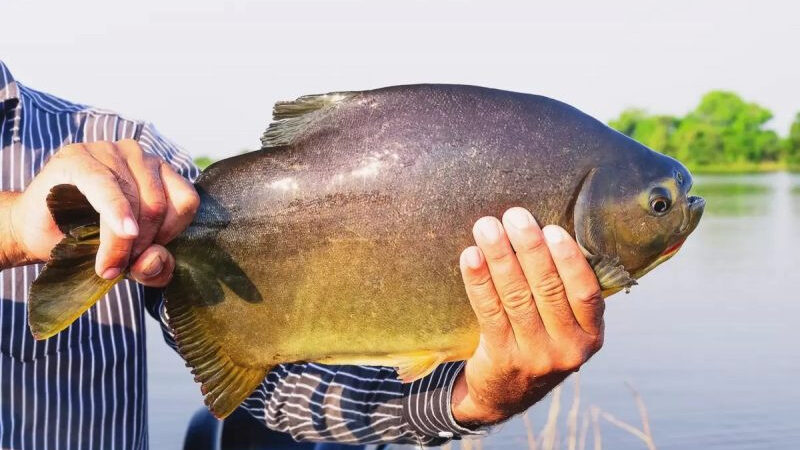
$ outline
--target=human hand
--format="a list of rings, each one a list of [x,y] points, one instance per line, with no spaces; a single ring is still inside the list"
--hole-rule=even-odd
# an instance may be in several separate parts
[[[454,384],[451,401],[453,417],[465,426],[479,426],[493,424],[504,420],[534,404],[590,358],[602,346],[604,302],[596,276],[573,238],[560,227],[550,225],[541,230],[527,209],[511,208],[504,214],[502,223],[491,216],[476,221],[473,232],[477,245],[466,249],[461,255],[460,264],[467,295],[477,316],[481,332],[480,343]]]
[[[53,247],[63,238],[46,205],[46,199],[51,187],[60,184],[73,184],[81,191],[100,216],[100,241],[95,267],[97,274],[106,279],[114,279],[130,265],[130,276],[141,283],[160,288],[169,282],[175,264],[173,256],[163,247],[189,225],[199,205],[199,197],[191,183],[180,176],[165,162],[156,156],[145,153],[136,141],[128,139],[116,142],[100,142],[68,145],[58,150],[23,193],[16,195],[10,207],[10,231],[17,246],[23,263],[46,261]]]

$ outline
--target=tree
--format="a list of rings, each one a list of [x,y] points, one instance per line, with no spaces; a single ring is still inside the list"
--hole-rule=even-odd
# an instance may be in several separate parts
[[[772,118],[772,112],[758,104],[746,102],[735,93],[726,91],[712,91],[704,95],[697,107],[685,116],[680,118],[664,115],[650,115],[640,109],[629,109],[623,112],[620,117],[610,122],[610,126],[654,149],[670,155],[692,165],[703,165],[737,163],[758,163],[766,161],[777,161],[781,156],[782,145],[785,153],[788,144],[782,144],[777,134],[771,130],[764,129],[764,125]]]
[[[621,114],[619,118],[610,122],[610,126],[653,149],[675,157],[674,149],[671,145],[670,138],[679,123],[678,119],[672,116],[664,115],[648,115],[644,110],[638,109],[628,109]]]
[[[734,93],[725,91],[712,91],[705,95],[695,110],[689,113],[679,126],[676,134],[694,135],[703,141],[698,150],[705,153],[694,155],[688,147],[698,147],[697,143],[682,140],[683,148],[678,148],[678,153],[689,153],[690,158],[704,160],[709,163],[758,162],[778,160],[780,153],[780,144],[777,134],[771,130],[766,130],[762,127],[773,117],[772,112],[754,103],[747,103]]]
[[[199,156],[194,159],[194,164],[200,168],[202,170],[203,170],[214,162],[210,157],[204,156]]]
[[[794,120],[790,127],[789,134],[785,140],[784,144],[786,161],[790,164],[795,166],[800,165],[800,111],[796,115]]]

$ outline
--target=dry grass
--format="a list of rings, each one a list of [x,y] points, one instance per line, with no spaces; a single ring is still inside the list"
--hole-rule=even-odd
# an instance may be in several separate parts
[[[622,421],[605,411],[601,411],[601,416],[610,423],[626,431],[642,440],[649,450],[657,450],[653,439],[649,422],[649,418],[645,404],[640,394],[628,383],[626,383],[633,395],[636,402],[642,424],[641,430],[632,425]]]
[[[656,450],[656,446],[652,435],[647,408],[641,395],[629,383],[625,384],[631,392],[638,410],[641,423],[639,427],[623,421],[595,405],[588,405],[581,410],[580,381],[579,374],[574,375],[572,403],[566,415],[566,434],[563,439],[559,436],[562,386],[558,386],[553,390],[546,420],[540,432],[536,432],[533,422],[527,412],[522,414],[522,419],[526,432],[528,450],[589,450],[603,450],[602,423],[607,423],[625,431],[640,440],[648,450]],[[484,442],[480,439],[471,438],[460,441],[459,446],[460,450],[484,450]],[[444,449],[451,450],[449,443]],[[588,446],[590,438],[592,446]]]

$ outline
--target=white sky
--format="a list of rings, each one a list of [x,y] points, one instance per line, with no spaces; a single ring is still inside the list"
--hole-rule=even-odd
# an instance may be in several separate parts
[[[259,147],[259,136],[269,121],[273,101],[314,93],[418,82],[467,83],[541,94],[563,100],[605,121],[615,116],[626,106],[640,106],[656,112],[683,113],[694,106],[704,92],[716,88],[731,89],[774,110],[776,117],[771,125],[784,135],[795,112],[800,110],[800,1],[615,0],[578,2],[429,0],[374,1],[257,1],[141,0],[126,3],[103,0],[7,1],[0,8],[0,55],[20,82],[72,100],[119,111],[128,116],[153,121],[161,131],[195,155],[219,157]]]

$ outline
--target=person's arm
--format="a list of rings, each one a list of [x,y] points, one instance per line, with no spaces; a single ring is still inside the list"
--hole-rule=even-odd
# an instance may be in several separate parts
[[[272,429],[288,433],[296,440],[313,441],[333,441],[343,443],[359,444],[392,442],[428,445],[440,445],[452,438],[476,433],[457,424],[450,410],[450,400],[452,384],[464,363],[454,362],[441,365],[431,375],[407,385],[398,380],[394,367],[332,366],[310,363],[281,365],[270,372],[265,380],[242,406],[254,416]]]
[[[47,261],[51,250],[63,237],[48,209],[46,199],[52,187],[59,184],[73,184],[80,190],[100,216],[100,243],[95,265],[95,272],[103,278],[114,279],[129,266],[131,276],[144,284],[163,287],[169,280],[175,261],[164,246],[190,223],[199,204],[199,198],[192,185],[160,157],[144,151],[136,141],[128,139],[117,142],[98,142],[68,145],[59,149],[22,192],[0,192],[0,269],[27,264]]]

